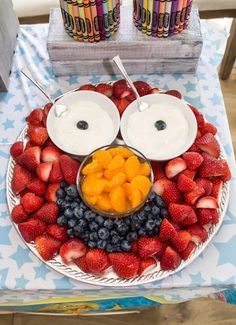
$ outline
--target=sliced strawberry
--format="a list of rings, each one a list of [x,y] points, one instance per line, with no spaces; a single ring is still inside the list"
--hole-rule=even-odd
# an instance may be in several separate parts
[[[62,242],[63,243],[67,241],[68,241],[69,238],[67,232],[67,227],[61,226],[60,226],[57,224],[49,224],[46,229],[46,233],[53,237],[54,238]]]
[[[47,116],[50,110],[53,105],[52,103],[49,103],[45,104],[45,105],[43,109],[44,115]]]
[[[204,195],[208,196],[209,195],[211,194],[213,187],[213,183],[209,180],[205,178],[197,178],[195,181],[198,186],[202,187],[205,191]]]
[[[197,108],[190,104],[188,104],[189,108],[190,108],[196,117],[198,115],[201,114],[197,109]]]
[[[26,168],[26,169],[30,171],[34,171],[40,163],[40,158],[41,150],[39,146],[33,146],[35,147],[31,147],[24,151],[21,155],[16,158],[17,163]]]
[[[190,241],[188,245],[185,250],[181,251],[181,253],[180,254],[183,260],[187,260],[195,249],[196,249],[197,246],[195,242]]]
[[[46,190],[46,185],[43,181],[36,177],[34,178],[33,178],[31,182],[27,185],[27,188],[32,192],[39,196],[43,196]]]
[[[26,121],[31,124],[35,126],[41,126],[42,124],[43,114],[43,110],[41,109],[35,109],[26,117]]]
[[[201,149],[197,146],[195,142],[194,142],[191,147],[186,151],[189,152],[196,152],[201,153]]]
[[[40,220],[36,220],[31,218],[26,221],[19,224],[18,227],[19,230],[22,236],[26,242],[30,242],[32,241],[38,236],[44,233],[46,228],[46,226],[44,222]]]
[[[113,96],[110,98],[116,106],[118,109],[118,106],[120,102],[120,100]]]
[[[164,168],[164,164],[161,162],[156,162],[152,161],[151,163],[153,170],[154,177],[154,181],[156,181],[160,179],[167,179],[165,173]]]
[[[177,174],[178,178],[180,175],[184,175],[193,180],[195,176],[197,171],[195,170],[192,171],[188,169],[186,169],[178,175]]]
[[[47,234],[43,234],[35,238],[35,240],[36,248],[38,252],[45,261],[52,259],[58,253],[59,249],[61,246],[61,242],[52,237]]]
[[[60,165],[59,161],[54,161],[52,167],[51,171],[50,172],[49,179],[48,179],[50,183],[59,183],[63,181],[64,179]]]
[[[38,196],[33,193],[26,193],[21,199],[21,203],[26,213],[32,213],[40,209],[43,204],[44,201],[43,198]]]
[[[96,91],[96,87],[94,85],[90,84],[84,84],[86,85],[82,85],[79,89],[80,90],[85,90]]]
[[[200,197],[204,195],[205,193],[205,192],[204,188],[200,186],[196,186],[195,189],[190,192],[184,194],[184,196],[185,202],[189,204],[190,205],[194,205]]]
[[[225,181],[229,181],[231,178],[231,172],[229,168],[229,166],[226,160],[221,160],[222,163],[224,168],[224,173],[221,177],[222,180]]]
[[[22,205],[20,204],[17,205],[12,209],[11,214],[12,221],[18,224],[19,223],[26,221],[28,218],[28,216],[24,210]]]
[[[98,275],[102,274],[109,266],[110,268],[110,261],[109,261],[107,252],[102,249],[90,249],[86,254],[86,262],[89,269],[91,273]]]
[[[164,253],[168,245],[168,242],[165,242],[161,241],[161,247],[160,251],[156,254],[155,253],[155,258],[160,261],[160,260]]]
[[[138,252],[141,258],[144,258],[155,255],[156,254],[160,251],[161,247],[161,245],[160,240],[156,237],[151,237],[143,236],[145,237],[140,237],[138,240]]]
[[[176,235],[176,236],[171,239],[171,242],[174,248],[179,252],[180,252],[186,249],[188,245],[191,238],[191,237],[190,233],[184,230],[180,230]]]
[[[177,233],[175,228],[174,227],[168,220],[169,219],[164,218],[161,224],[160,229],[159,238],[161,241],[165,241],[170,240],[170,239],[175,237]]]
[[[175,223],[182,225],[189,225],[194,223],[197,222],[197,217],[192,207],[189,206],[185,204],[180,204],[170,203],[168,207],[168,209],[171,219]]]
[[[176,184],[170,180],[160,179],[153,184],[153,191],[157,194],[161,196],[167,204],[171,203],[172,202],[177,203],[181,203],[183,199],[182,200],[182,196],[178,189]]]
[[[182,98],[182,96],[180,92],[176,90],[169,90],[165,92],[165,94],[170,95],[176,97],[180,99]]]
[[[117,107],[119,111],[120,115],[122,115],[125,110],[130,103],[126,98],[121,98],[123,99],[120,99]]]
[[[56,202],[57,200],[56,193],[59,188],[60,188],[60,184],[58,183],[52,183],[54,184],[49,184],[45,193],[45,199],[49,202]]]
[[[177,158],[175,158],[169,161],[168,162],[165,167],[165,172],[167,177],[170,179],[172,178],[187,168],[187,166],[185,160],[179,157]]]
[[[47,223],[48,224],[53,224],[57,222],[57,219],[59,214],[59,210],[58,205],[54,202],[48,202],[50,203],[45,203],[34,215],[33,217],[36,219],[39,219]]]
[[[149,92],[149,94],[156,94],[160,93],[160,90],[156,87],[154,88],[152,88]]]
[[[223,181],[219,178],[216,179],[212,180],[213,186],[213,187],[212,191],[211,196],[215,197],[217,200],[218,202],[222,191]]]
[[[203,162],[203,158],[199,153],[195,152],[187,152],[183,154],[183,158],[185,161],[189,170],[194,170],[198,168],[202,163]]]
[[[197,201],[196,208],[200,208],[217,209],[219,207],[218,203],[215,197],[209,196],[205,196],[201,198]]]
[[[151,90],[151,88],[149,84],[143,81],[136,81],[133,83],[135,87],[136,88],[138,93],[140,96],[144,96],[149,94]]]
[[[112,98],[113,92],[113,87],[109,84],[105,83],[102,83],[98,84],[96,88],[96,92],[98,92],[110,98],[111,96]]]
[[[200,138],[196,139],[196,141],[195,141],[198,147],[203,151],[209,154],[214,157],[218,158],[220,154],[220,146],[218,142],[212,133],[206,133]]]
[[[64,153],[61,150],[55,146],[50,146],[46,147],[42,150],[41,157],[42,162],[51,162],[58,161],[60,156]]]
[[[52,162],[44,162],[46,163],[42,163],[37,167],[36,172],[36,173],[40,180],[44,181],[42,182],[47,182],[49,178],[50,173],[52,168]]]
[[[110,253],[109,255],[109,259],[114,270],[120,278],[129,279],[138,275],[138,272],[140,268],[140,258],[134,254],[132,253]]]
[[[44,145],[45,149],[47,147],[52,147],[50,146],[55,147],[57,148],[50,138],[48,138],[45,143]]]
[[[127,86],[123,85],[122,87],[122,85],[113,89],[113,95],[118,99],[123,99],[127,97],[132,94],[132,90]]]
[[[225,172],[225,168],[224,163],[220,160],[206,153],[203,153],[202,155],[204,159],[203,163],[202,164],[199,168],[199,176],[202,177],[208,177],[223,176]]]
[[[181,262],[181,258],[179,254],[172,248],[169,246],[168,246],[165,251],[162,257],[160,262],[160,266],[162,270],[173,270],[177,268],[180,264]]]
[[[72,239],[68,241],[61,246],[59,253],[61,257],[63,262],[66,264],[68,264],[74,260],[79,258],[85,255],[87,250],[85,245],[81,240],[77,239]]]
[[[113,89],[119,88],[119,87],[123,86],[127,86],[127,83],[125,79],[119,79],[121,80],[117,80],[117,81],[113,83]]]
[[[15,159],[23,153],[23,143],[22,141],[18,141],[16,142],[12,145],[10,149],[10,153],[13,159]]]
[[[182,175],[179,175],[178,179],[177,186],[180,192],[188,192],[192,191],[196,187],[196,183],[190,178],[184,175],[184,174],[180,174]]]
[[[126,98],[130,103],[134,101],[135,99],[136,101],[136,97],[133,91],[131,94],[126,97]]]
[[[156,262],[154,258],[148,257],[143,259],[142,259],[140,264],[140,268],[139,269],[138,274],[141,275],[144,273],[147,273],[152,270],[152,269],[156,267]]]
[[[186,229],[191,235],[191,241],[194,241],[196,243],[202,243],[206,241],[208,237],[208,234],[206,230],[199,224],[195,224],[187,227]]]
[[[204,131],[205,121],[203,116],[200,112],[199,114],[195,116],[197,121],[198,129],[201,133],[203,129]]]
[[[202,135],[207,134],[205,133],[210,133],[214,135],[217,133],[217,129],[213,124],[206,122],[204,126],[204,129],[202,131]]]
[[[27,132],[27,134],[32,144],[40,146],[42,146],[48,138],[48,133],[46,128],[44,127],[37,126],[31,125],[29,125]]]
[[[30,149],[28,148],[35,146],[29,141],[27,141],[25,146],[25,150]]]
[[[25,189],[32,179],[32,174],[27,170],[21,166],[17,164],[14,167],[12,181],[11,180],[11,185],[12,191],[16,194],[18,194]]]
[[[138,253],[138,242],[137,241],[133,241],[131,244],[131,252],[136,253]]]
[[[86,259],[86,255],[85,255],[81,257],[72,261],[85,273],[89,273],[91,272],[87,264]]]
[[[217,224],[219,221],[219,214],[217,209],[202,208],[204,209],[198,209],[198,219],[199,223],[203,226],[207,224]]]
[[[200,129],[197,130],[196,139],[201,137],[202,135],[200,131],[198,130]]]
[[[79,167],[79,163],[77,160],[73,159],[67,155],[61,155],[59,160],[63,175],[66,182],[70,184],[74,184],[76,183],[76,179]]]

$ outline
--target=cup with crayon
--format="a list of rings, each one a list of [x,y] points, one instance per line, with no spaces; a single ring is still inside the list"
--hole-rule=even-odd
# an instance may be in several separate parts
[[[191,11],[192,0],[133,0],[133,15],[134,25],[141,31],[146,35],[160,38],[162,37],[166,38],[167,37],[181,32],[187,28]]]
[[[120,19],[120,0],[60,0],[60,4],[64,25],[67,32],[74,40],[82,42],[97,42],[105,40],[114,34],[118,30]]]

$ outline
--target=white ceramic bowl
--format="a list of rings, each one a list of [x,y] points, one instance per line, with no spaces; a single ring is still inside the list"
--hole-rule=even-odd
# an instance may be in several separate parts
[[[48,115],[47,120],[47,128],[49,136],[54,143],[61,149],[67,153],[82,157],[90,154],[93,150],[97,149],[93,145],[89,146],[89,139],[83,142],[87,144],[86,149],[81,151],[72,149],[71,150],[70,143],[63,142],[63,135],[59,137],[55,129],[54,123],[57,118],[56,113],[56,105],[64,105],[69,107],[77,102],[82,101],[88,101],[96,104],[100,106],[109,116],[112,119],[114,127],[111,133],[104,142],[105,143],[100,143],[99,147],[112,144],[116,138],[119,131],[120,125],[120,116],[117,108],[113,102],[109,98],[102,94],[97,92],[84,90],[80,90],[72,93],[66,94],[57,101],[52,107]],[[72,138],[71,141],[75,141]],[[63,117],[58,117],[63,119]],[[106,125],[103,126],[106,127]]]
[[[188,126],[188,132],[184,142],[178,149],[174,148],[173,153],[172,151],[167,154],[163,153],[166,144],[161,145],[157,148],[153,154],[147,151],[136,144],[136,145],[131,141],[128,135],[128,123],[130,115],[137,111],[138,111],[138,104],[136,100],[131,103],[126,109],[123,114],[121,120],[121,134],[126,145],[133,147],[138,150],[142,152],[148,159],[158,161],[162,161],[171,159],[180,155],[186,151],[193,143],[195,139],[197,132],[197,122],[195,117],[192,111],[184,101],[172,96],[165,94],[151,94],[142,97],[142,100],[150,105],[153,104],[159,104],[157,105],[163,107],[167,106],[181,111],[185,118],[187,122]],[[145,110],[139,114],[143,114],[143,121],[145,121]],[[141,138],[141,131],[140,136]],[[155,121],[152,122],[155,123]]]

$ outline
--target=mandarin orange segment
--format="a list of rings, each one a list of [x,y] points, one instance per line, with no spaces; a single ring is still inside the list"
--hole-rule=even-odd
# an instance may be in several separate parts
[[[93,175],[88,175],[84,180],[82,184],[82,190],[85,195],[91,196],[95,196],[100,195],[103,191],[106,184],[104,180],[102,179],[98,179],[92,176]]]
[[[85,198],[87,202],[91,205],[95,205],[97,203],[98,197],[99,196],[93,196],[85,195]]]
[[[84,175],[88,175],[102,170],[102,167],[97,160],[94,159],[93,161],[88,164],[83,168],[82,172]]]
[[[151,170],[149,164],[146,162],[145,162],[141,164],[140,169],[140,174],[145,176],[149,176],[151,172]]]
[[[132,194],[132,188],[130,183],[124,183],[123,186],[124,189],[126,194],[126,196],[131,202]]]
[[[103,168],[107,168],[108,164],[110,163],[112,159],[112,155],[107,151],[109,150],[98,150],[98,151],[94,153],[93,158],[94,156],[94,160],[95,158]]]
[[[127,202],[126,198],[125,191],[122,187],[118,187],[114,189],[110,192],[110,194],[111,204],[113,209],[117,212],[119,212],[119,213],[127,211]]]
[[[112,209],[112,207],[109,195],[108,193],[101,193],[103,194],[99,195],[97,200],[96,205],[99,209],[106,211],[111,211]]]
[[[136,157],[138,156],[130,156],[126,161],[125,166],[125,170],[127,177],[127,178],[130,182],[134,177],[140,173],[140,163],[138,158]]]
[[[110,188],[112,189],[116,187],[121,186],[124,182],[125,184],[126,179],[126,175],[124,173],[120,172],[121,173],[116,173],[118,174],[114,175],[110,182]]]
[[[123,167],[117,170],[112,171],[106,170],[104,172],[104,176],[107,180],[111,180],[117,173],[125,173],[125,169],[124,166]]]
[[[132,188],[140,190],[143,195],[143,196],[147,196],[147,195],[150,190],[151,186],[151,182],[148,177],[141,175],[137,175],[132,179],[131,184]]]
[[[123,158],[127,158],[135,154],[130,150],[127,148],[122,147],[118,147],[116,148],[111,148],[106,151],[109,152],[113,157],[117,155],[119,155],[123,157]]]
[[[134,208],[138,206],[142,201],[142,193],[140,192],[141,191],[135,188],[132,188],[131,197],[131,201],[130,199],[132,206],[132,208]]]
[[[94,173],[91,173],[90,176],[92,176],[96,178],[102,178],[103,176],[103,171],[102,170]]]
[[[119,170],[123,168],[125,164],[125,161],[123,157],[119,155],[118,155],[114,157],[108,165],[107,170],[110,171],[115,171]]]

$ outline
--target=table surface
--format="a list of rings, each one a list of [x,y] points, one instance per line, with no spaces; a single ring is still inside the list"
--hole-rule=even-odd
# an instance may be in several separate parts
[[[216,27],[208,22],[202,21],[201,26],[204,39],[204,45],[196,75],[169,74],[147,75],[133,75],[132,80],[143,80],[153,84],[162,89],[177,89],[183,94],[185,99],[203,112],[207,120],[216,125],[218,129],[218,133],[230,163],[233,176],[231,183],[229,206],[221,229],[207,248],[193,263],[180,272],[163,280],[135,287],[123,288],[99,287],[72,280],[48,268],[27,249],[10,222],[5,193],[6,187],[5,178],[10,146],[14,141],[25,124],[24,118],[33,108],[40,107],[46,103],[45,97],[19,72],[22,67],[27,66],[54,97],[85,83],[96,83],[111,80],[111,76],[73,76],[56,78],[53,74],[46,49],[46,41],[48,30],[48,25],[21,26],[18,38],[10,79],[9,93],[0,93],[0,235],[0,283],[1,295],[0,302],[9,301],[20,301],[55,296],[55,288],[57,295],[111,296],[122,293],[122,295],[151,295],[174,300],[183,300],[207,294],[229,286],[234,286],[236,282],[236,256],[235,252],[236,242],[236,203],[234,199],[236,195],[235,164],[230,134],[223,100],[216,69],[222,57],[219,48],[226,39],[227,32]],[[21,289],[22,295],[15,291]]]

